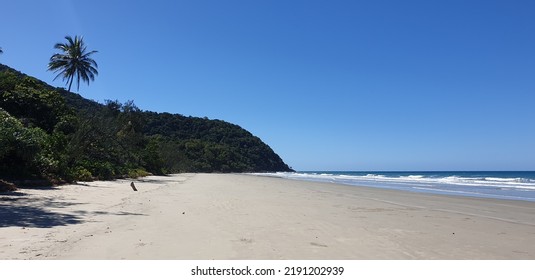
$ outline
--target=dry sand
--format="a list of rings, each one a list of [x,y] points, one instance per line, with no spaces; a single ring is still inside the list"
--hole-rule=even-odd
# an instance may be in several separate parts
[[[153,176],[134,181],[139,192],[131,191],[130,181],[96,182],[45,189],[24,189],[16,194],[0,195],[0,259],[535,259],[535,203],[528,202],[429,195],[380,189],[288,180],[276,178],[228,174],[181,174],[165,177]]]

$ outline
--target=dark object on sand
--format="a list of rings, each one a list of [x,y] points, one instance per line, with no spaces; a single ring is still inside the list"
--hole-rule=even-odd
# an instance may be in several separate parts
[[[130,186],[131,186],[134,191],[137,191],[136,186],[135,188],[134,182],[131,182]]]

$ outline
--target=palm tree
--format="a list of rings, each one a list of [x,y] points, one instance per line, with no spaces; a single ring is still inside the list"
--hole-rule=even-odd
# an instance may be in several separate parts
[[[68,83],[68,91],[70,91],[72,83],[76,77],[78,89],[79,90],[80,79],[88,83],[93,80],[98,73],[97,69],[98,65],[90,56],[93,54],[98,52],[96,51],[91,51],[87,52],[83,39],[83,37],[75,36],[74,39],[70,36],[66,36],[67,43],[59,43],[55,44],[54,48],[59,50],[63,53],[57,53],[51,56],[48,66],[49,71],[59,72],[54,80],[61,76],[66,82],[66,86]]]

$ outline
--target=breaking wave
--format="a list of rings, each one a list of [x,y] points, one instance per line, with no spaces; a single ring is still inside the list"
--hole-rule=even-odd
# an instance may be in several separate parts
[[[535,172],[419,172],[280,172],[276,173],[258,173],[254,175],[273,176],[290,179],[335,183],[358,186],[380,187],[385,188],[444,194],[456,194],[470,196],[486,197],[535,201]]]

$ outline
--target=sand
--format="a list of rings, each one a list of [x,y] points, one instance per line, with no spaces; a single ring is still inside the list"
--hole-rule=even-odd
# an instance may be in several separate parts
[[[134,181],[138,191],[134,192],[127,180],[93,182],[49,188],[24,189],[14,194],[0,196],[0,259],[270,259],[531,259],[535,259],[535,203],[529,202],[432,195],[371,188],[299,181],[239,174],[180,174],[162,177],[153,176]]]

